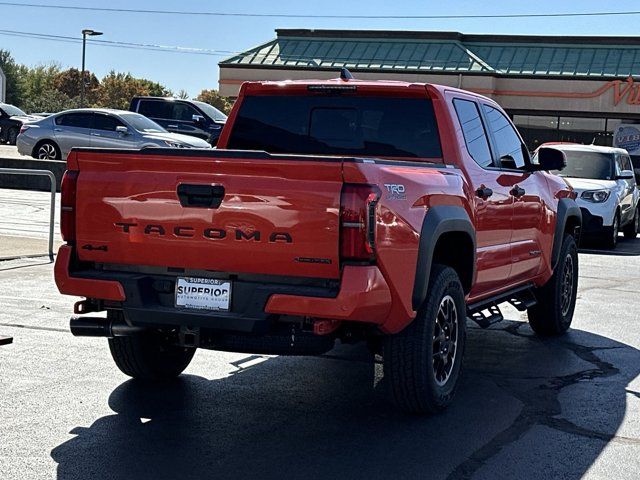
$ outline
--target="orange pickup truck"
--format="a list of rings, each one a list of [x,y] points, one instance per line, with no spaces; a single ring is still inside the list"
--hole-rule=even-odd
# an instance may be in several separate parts
[[[87,149],[72,150],[62,187],[62,232],[66,244],[60,248],[54,273],[60,292],[87,298],[76,305],[70,328],[74,335],[107,337],[116,364],[126,375],[153,380],[180,375],[198,348],[271,354],[312,355],[329,351],[336,342],[366,341],[382,358],[393,401],[406,412],[427,413],[443,410],[452,400],[462,367],[467,317],[485,327],[503,318],[498,305],[506,301],[527,312],[532,329],[543,336],[566,332],[572,320],[576,297],[581,216],[570,187],[560,178],[546,172],[563,168],[565,157],[557,149],[540,149],[534,165],[517,131],[500,107],[488,98],[445,86],[354,80],[346,71],[337,80],[245,83],[214,151],[147,149],[140,151]],[[106,311],[106,318],[89,314]]]

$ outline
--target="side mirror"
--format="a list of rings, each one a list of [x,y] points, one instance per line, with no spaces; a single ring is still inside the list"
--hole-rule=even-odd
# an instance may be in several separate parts
[[[538,165],[534,165],[536,170],[555,171],[563,170],[566,166],[566,157],[563,151],[547,147],[543,147],[538,150],[537,155]]]
[[[205,118],[205,117],[201,115],[197,115],[196,114],[192,115],[192,120],[196,123],[200,123],[204,122]]]
[[[515,159],[510,155],[505,155],[500,158],[500,163],[502,168],[515,169],[517,169],[517,167]]]
[[[128,135],[129,133],[129,129],[125,126],[117,126],[116,128],[116,132],[124,136]]]
[[[634,173],[632,170],[622,170],[619,175],[615,176],[617,180],[622,180],[633,179],[635,178]]]

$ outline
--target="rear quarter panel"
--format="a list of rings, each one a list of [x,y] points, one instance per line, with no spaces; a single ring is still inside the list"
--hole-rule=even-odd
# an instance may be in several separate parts
[[[412,307],[412,295],[416,271],[421,227],[428,208],[438,205],[449,205],[460,206],[468,210],[468,203],[464,195],[463,179],[458,170],[441,165],[435,165],[424,162],[390,162],[386,164],[348,163],[344,165],[344,182],[349,183],[365,183],[379,186],[381,193],[377,214],[376,231],[376,244],[377,262],[391,290],[393,301],[393,306],[387,320],[381,327],[386,333],[394,333],[403,329],[416,315]],[[393,193],[392,186],[404,186],[404,195]]]

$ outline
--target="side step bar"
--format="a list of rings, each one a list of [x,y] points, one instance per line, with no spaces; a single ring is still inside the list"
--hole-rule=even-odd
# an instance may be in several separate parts
[[[480,301],[470,305],[467,308],[467,316],[482,328],[486,328],[503,320],[504,318],[498,304],[507,302],[511,304],[520,311],[525,311],[532,306],[536,305],[537,301],[533,292],[533,286],[526,285]]]

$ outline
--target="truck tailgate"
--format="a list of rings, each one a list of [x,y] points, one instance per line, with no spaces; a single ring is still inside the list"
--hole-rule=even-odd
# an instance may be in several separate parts
[[[207,153],[168,150],[129,152],[80,150],[71,154],[68,168],[79,170],[77,189],[76,243],[79,260],[111,264],[170,267],[174,268],[321,278],[339,278],[339,216],[342,181],[342,163],[339,158],[274,156],[258,152],[216,151]]]

